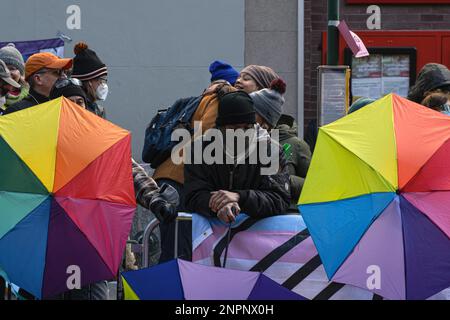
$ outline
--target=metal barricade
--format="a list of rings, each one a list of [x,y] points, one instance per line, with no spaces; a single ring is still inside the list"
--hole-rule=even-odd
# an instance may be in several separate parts
[[[179,212],[178,215],[178,216],[175,221],[175,230],[174,249],[174,258],[178,258],[178,231],[179,221],[192,221],[192,214],[183,212]]]
[[[150,236],[159,225],[159,223],[160,223],[158,219],[154,218],[154,219],[150,221],[150,222],[145,229],[142,240],[141,249],[141,268],[145,268],[149,266],[149,242]]]
[[[156,230],[160,223],[158,219],[154,218],[149,223],[146,227],[144,231],[142,239],[142,243],[138,243],[137,241],[133,240],[129,240],[127,243],[131,244],[131,251],[136,254],[138,254],[142,257],[141,261],[140,268],[145,268],[149,266],[149,255],[150,237],[152,233]],[[179,212],[177,217],[175,221],[174,258],[178,258],[178,227],[180,221],[192,221],[192,215],[188,213],[183,212]]]

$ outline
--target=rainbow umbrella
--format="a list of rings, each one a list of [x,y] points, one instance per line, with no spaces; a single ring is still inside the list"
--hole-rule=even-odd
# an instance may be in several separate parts
[[[135,209],[135,202],[131,166],[130,133],[102,119],[64,98],[60,98],[0,118],[0,267],[4,269],[11,281],[39,298],[48,297],[66,291],[79,280],[82,285],[116,277]]]
[[[285,288],[259,272],[241,271],[202,265],[177,259],[148,268],[122,273],[122,278],[126,300],[306,300],[305,298]]]
[[[362,287],[389,299],[425,299],[450,286],[450,117],[391,94],[335,122],[320,128],[316,147],[299,202],[299,207],[322,260],[329,279],[334,281]]]

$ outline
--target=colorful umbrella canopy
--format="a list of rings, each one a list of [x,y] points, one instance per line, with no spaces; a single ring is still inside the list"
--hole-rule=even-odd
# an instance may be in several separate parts
[[[299,202],[299,206],[320,255],[329,278],[337,282],[350,284],[371,290],[379,295],[392,299],[424,299],[450,286],[450,117],[411,102],[393,93],[319,130],[318,141]]]
[[[60,98],[0,118],[0,267],[4,269],[11,281],[39,298],[51,296],[68,290],[67,279],[74,274],[71,270],[78,270],[81,285],[116,277],[136,205],[135,201],[131,167],[130,133],[87,111],[65,98]]]
[[[148,268],[122,273],[125,295],[125,300],[305,300],[305,298],[283,287],[269,278],[258,272],[241,271],[207,266],[177,259]]]

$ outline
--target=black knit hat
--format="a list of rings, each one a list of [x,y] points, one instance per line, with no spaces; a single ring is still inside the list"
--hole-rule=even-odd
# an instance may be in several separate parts
[[[74,50],[75,56],[73,59],[73,66],[72,77],[84,81],[94,79],[107,74],[107,68],[105,64],[104,64],[93,50],[89,49],[87,44],[83,42],[80,42],[75,45]]]
[[[222,96],[219,102],[218,111],[218,116],[216,120],[216,127],[227,125],[234,124],[252,124],[256,123],[255,111],[252,98],[244,91],[237,91],[235,92],[230,92]]]
[[[87,102],[87,98],[85,93],[83,89],[80,85],[74,83],[76,79],[72,79],[68,78],[70,79],[60,79],[56,82],[51,91],[49,96],[50,100],[55,99],[62,96],[68,98],[72,96],[81,96],[85,101],[86,104]]]

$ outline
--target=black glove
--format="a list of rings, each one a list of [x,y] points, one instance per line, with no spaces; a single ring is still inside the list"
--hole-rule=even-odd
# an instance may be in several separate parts
[[[170,185],[166,183],[162,183],[160,187],[159,195],[157,198],[164,200],[172,205],[176,207],[179,205],[179,195],[175,188]]]
[[[150,209],[155,215],[158,220],[162,223],[167,224],[173,221],[177,218],[178,214],[175,206],[163,200],[159,199],[156,200],[151,202],[150,205]]]

